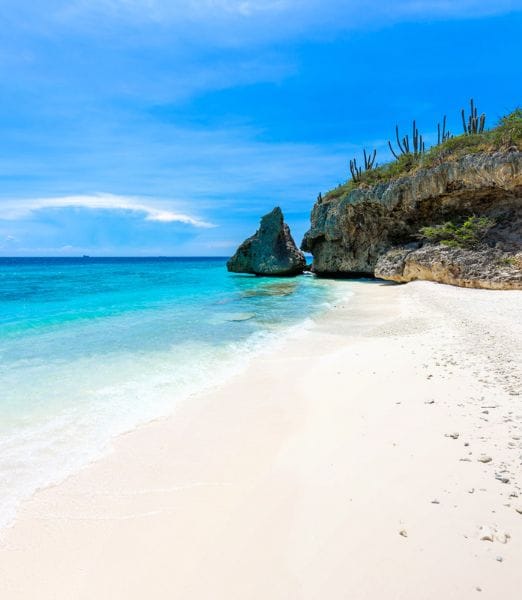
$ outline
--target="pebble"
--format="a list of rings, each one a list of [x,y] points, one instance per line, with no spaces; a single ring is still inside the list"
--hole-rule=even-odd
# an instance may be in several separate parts
[[[496,561],[501,562],[503,562],[503,557],[501,556],[497,556],[496,559]]]
[[[496,475],[496,477],[494,477],[502,483],[507,484],[510,482],[510,479],[507,477],[499,475]]]
[[[408,536],[407,531],[403,529],[399,531],[399,535],[401,535],[403,537],[407,538]]]
[[[494,528],[487,526],[481,526],[479,531],[479,540],[484,541],[492,542],[496,541],[502,544],[507,544],[511,537],[509,533],[498,533]]]
[[[497,541],[503,544],[505,544],[509,541],[510,537],[511,537],[509,533],[506,533],[502,534],[497,534],[495,537]]]
[[[449,437],[456,440],[457,439],[459,438],[459,434],[458,432],[454,432],[456,433],[445,434],[446,437]]]
[[[491,457],[486,455],[483,455],[477,459],[479,462],[484,463],[488,463],[492,461],[492,459]]]
[[[440,501],[436,499],[435,499],[430,502],[433,504],[440,504]]]
[[[522,516],[522,507],[516,507],[515,509],[517,513],[521,514]]]

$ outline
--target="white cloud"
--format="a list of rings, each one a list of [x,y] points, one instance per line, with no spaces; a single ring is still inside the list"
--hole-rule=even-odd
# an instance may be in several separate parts
[[[5,220],[17,220],[22,219],[40,210],[62,208],[82,208],[96,210],[116,210],[142,213],[147,221],[153,221],[163,223],[180,223],[199,228],[211,228],[215,225],[198,218],[147,203],[138,198],[108,194],[96,194],[92,195],[82,195],[31,199],[3,200],[1,218]]]

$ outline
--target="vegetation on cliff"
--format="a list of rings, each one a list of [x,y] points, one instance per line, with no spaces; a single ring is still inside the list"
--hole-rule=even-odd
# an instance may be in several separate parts
[[[364,170],[358,169],[354,178],[352,169],[352,179],[325,194],[325,201],[341,197],[358,188],[365,188],[380,183],[385,183],[414,173],[422,169],[435,167],[443,163],[457,160],[466,155],[481,153],[493,153],[499,151],[522,151],[522,108],[517,108],[509,114],[501,118],[496,126],[488,130],[484,129],[485,115],[478,116],[475,108],[472,103],[471,113],[467,121],[462,117],[466,133],[454,136],[445,131],[445,117],[444,121],[444,132],[442,136],[440,124],[437,144],[426,150],[414,121],[411,148],[407,134],[400,140],[398,128],[396,130],[397,141],[400,152],[394,152],[396,160],[380,165],[375,165],[375,155],[371,167]]]
[[[393,142],[387,142],[395,160],[381,166],[376,163],[376,151],[363,153],[364,162],[350,161],[351,179],[323,197],[319,195],[311,215],[311,225],[302,242],[302,249],[312,253],[314,271],[318,276],[348,277],[372,275],[399,283],[420,279],[467,287],[490,289],[522,289],[522,211],[522,109],[518,108],[504,117],[492,128],[486,129],[486,117],[471,100],[469,111],[461,110],[461,135],[454,135],[446,127],[446,116],[438,125],[433,147],[428,146],[415,120],[407,133],[397,125]]]
[[[490,230],[495,226],[496,222],[495,220],[484,216],[480,217],[474,215],[467,218],[460,223],[449,221],[442,224],[431,226],[426,226],[420,229],[419,239],[434,243],[439,243],[445,246],[461,248],[475,248],[481,244]]]
[[[396,281],[406,281],[417,278],[461,285],[494,289],[522,289],[522,274],[520,267],[522,244],[522,152],[509,148],[504,151],[469,153],[453,161],[445,160],[435,168],[420,169],[406,176],[373,186],[365,185],[337,197],[319,198],[312,211],[310,228],[305,234],[301,249],[313,253],[313,271],[320,276],[350,277],[368,274]],[[509,127],[510,118],[504,123]]]

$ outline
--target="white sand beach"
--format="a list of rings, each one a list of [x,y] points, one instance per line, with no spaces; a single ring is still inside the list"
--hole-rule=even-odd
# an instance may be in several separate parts
[[[184,402],[173,416],[149,424],[116,439],[112,453],[56,486],[40,491],[21,508],[16,523],[0,538],[0,598],[42,600],[119,599],[247,600],[463,600],[474,598],[520,600],[522,589],[522,292],[471,290],[421,282],[401,286],[353,282],[354,295],[325,314],[308,331],[282,343],[274,353],[257,356],[244,371],[220,387]]]

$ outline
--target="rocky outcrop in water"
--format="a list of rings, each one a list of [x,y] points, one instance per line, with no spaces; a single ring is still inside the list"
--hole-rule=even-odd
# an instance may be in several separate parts
[[[493,287],[497,289],[520,287],[518,276],[503,275],[504,267],[511,265],[516,272],[519,268],[515,255],[522,250],[522,152],[468,155],[456,161],[443,163],[433,168],[421,170],[410,176],[369,187],[355,189],[343,195],[336,195],[335,190],[317,203],[312,210],[310,230],[305,234],[301,249],[312,253],[314,258],[314,273],[325,276],[346,276],[375,275],[396,281],[408,281],[413,278],[428,279],[461,285],[474,281],[473,287]],[[423,227],[464,219],[471,215],[487,216],[497,223],[489,232],[483,248],[472,255],[467,251],[437,246],[419,249],[418,232]],[[416,243],[416,248],[403,248],[412,243]]]
[[[277,207],[261,219],[260,227],[256,233],[241,244],[234,255],[227,263],[227,268],[231,272],[270,276],[289,276],[302,273],[306,266],[304,254],[298,249],[291,235],[289,227],[285,222],[281,208]]]

